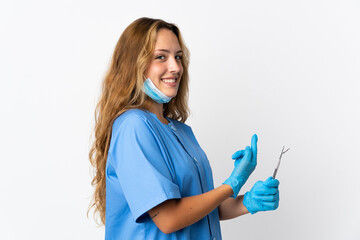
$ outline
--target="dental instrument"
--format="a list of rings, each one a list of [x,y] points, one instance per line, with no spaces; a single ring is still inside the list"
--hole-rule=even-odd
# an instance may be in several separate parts
[[[281,152],[281,155],[280,155],[278,163],[273,174],[273,179],[275,179],[276,175],[280,165],[281,161],[282,155],[288,151],[289,150],[291,149],[289,147],[288,149],[284,151],[285,147],[284,145],[283,148]]]

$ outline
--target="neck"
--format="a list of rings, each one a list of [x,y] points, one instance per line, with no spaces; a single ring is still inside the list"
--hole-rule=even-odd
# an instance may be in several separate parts
[[[166,124],[168,123],[168,122],[163,115],[163,104],[161,103],[152,102],[150,106],[150,107],[149,111],[155,114],[160,121]]]

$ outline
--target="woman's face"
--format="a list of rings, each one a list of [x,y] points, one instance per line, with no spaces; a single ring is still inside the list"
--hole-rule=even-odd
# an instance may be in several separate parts
[[[176,96],[183,71],[181,60],[183,53],[176,36],[173,32],[167,29],[160,29],[157,34],[155,48],[152,61],[150,63],[145,76],[146,78],[150,78],[158,89],[163,93],[169,97],[174,97]]]

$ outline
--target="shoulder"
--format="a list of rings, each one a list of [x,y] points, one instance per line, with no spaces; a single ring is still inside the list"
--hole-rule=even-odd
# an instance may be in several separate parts
[[[148,112],[145,111],[140,109],[131,109],[126,111],[119,116],[115,119],[112,128],[112,133],[113,135],[117,135],[120,131],[125,132],[143,132],[144,130],[148,131],[152,131],[153,128],[151,120],[151,117]]]
[[[139,109],[131,109],[124,112],[114,120],[113,127],[113,128],[117,128],[124,124],[129,125],[136,125],[140,123],[144,123],[148,122],[150,117],[148,113],[146,111]]]
[[[146,111],[139,109],[131,109],[124,112],[119,116],[115,119],[112,127],[112,131],[110,145],[110,150],[112,149],[113,145],[117,145],[119,143],[125,143],[128,147],[130,143],[134,144],[135,143],[139,144],[141,142],[147,142],[147,143],[151,142],[156,141],[156,132],[154,131],[154,127],[151,121],[150,117]]]

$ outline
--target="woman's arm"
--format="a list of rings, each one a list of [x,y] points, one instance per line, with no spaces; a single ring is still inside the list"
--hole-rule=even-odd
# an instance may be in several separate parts
[[[153,221],[161,231],[167,234],[174,232],[190,225],[198,221],[207,215],[217,207],[225,200],[229,198],[233,193],[232,189],[228,184],[223,184],[223,185],[206,193],[194,196],[177,199],[168,200],[162,203],[148,211],[149,214]]]
[[[240,195],[235,198],[237,199],[231,198],[229,198],[223,201],[220,205],[218,209],[219,210],[219,214],[220,220],[225,220],[232,219],[245,214],[249,213],[249,212],[245,206],[243,205],[243,201],[244,195]]]
[[[229,178],[225,181],[223,185],[206,193],[194,196],[178,199],[168,200],[162,203],[150,210],[148,212],[153,221],[161,231],[168,234],[188,226],[200,220],[212,211],[231,196],[235,197],[248,178],[255,168],[257,161],[257,136],[255,133],[252,138],[252,147],[247,146],[245,150],[239,151],[234,154],[233,158],[235,161],[235,167]],[[233,214],[229,213],[231,207],[238,206],[236,202],[228,200],[224,207],[224,219],[232,218]],[[240,206],[240,210],[235,212],[242,215],[244,209]]]

